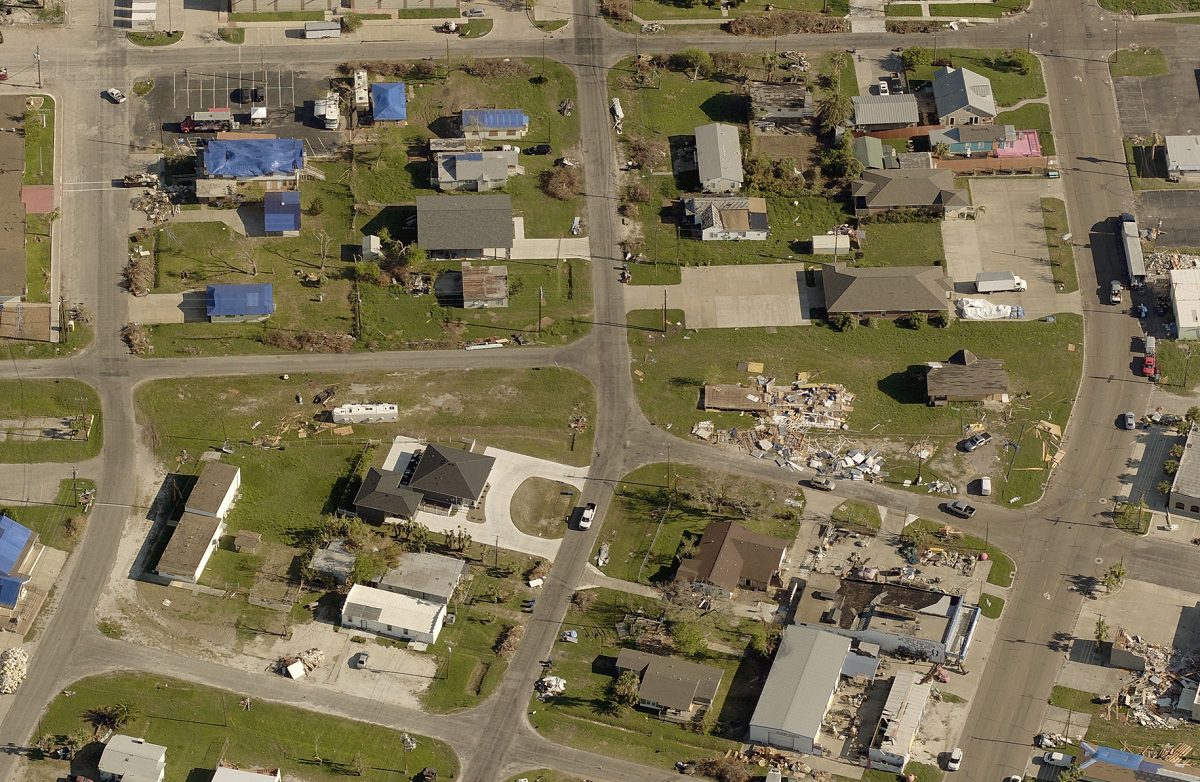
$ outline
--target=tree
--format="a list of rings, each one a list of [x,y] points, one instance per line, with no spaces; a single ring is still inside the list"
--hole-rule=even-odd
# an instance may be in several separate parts
[[[936,328],[947,328],[951,325],[951,320],[948,313],[944,312],[937,312],[929,318],[929,323]]]
[[[1163,468],[1164,473],[1171,476],[1174,476],[1178,470],[1179,466],[1179,462],[1173,459],[1169,459],[1164,463]]]
[[[1103,584],[1108,592],[1113,592],[1122,584],[1127,572],[1122,562],[1117,562],[1106,571],[1103,578]]]
[[[695,82],[701,77],[711,76],[714,71],[714,64],[712,56],[705,50],[693,47],[672,55],[670,62],[672,67],[684,71],[690,72],[690,79]]]
[[[902,62],[906,70],[911,70],[932,64],[933,60],[933,55],[931,50],[922,46],[914,46],[904,49],[901,55]]]
[[[932,150],[933,156],[940,159],[949,157],[950,153],[950,145],[945,142],[939,142],[934,144]]]
[[[638,674],[631,670],[626,670],[610,681],[607,694],[609,702],[619,709],[625,707],[635,707],[639,700],[640,680]]]
[[[324,210],[324,202],[320,195],[314,197],[310,203],[308,210],[308,214],[315,216],[322,214]]]
[[[1164,495],[1169,495],[1173,484],[1169,481],[1164,480],[1159,482],[1156,486],[1157,491]]]
[[[697,655],[706,648],[706,642],[703,634],[697,625],[691,622],[683,621],[676,621],[671,623],[670,634],[676,650],[685,656],[692,657]]]
[[[1102,644],[1109,637],[1110,629],[1103,617],[1097,619],[1094,630],[1094,636],[1098,646]]]
[[[403,521],[395,529],[395,534],[403,543],[406,550],[413,552],[423,552],[428,548],[429,540],[429,529],[424,525],[415,521]]]
[[[1031,53],[1021,49],[1009,49],[1004,52],[1003,58],[1003,65],[1008,68],[1016,71],[1022,75],[1026,75],[1032,71],[1036,65],[1036,57]]]
[[[573,595],[571,601],[572,607],[581,613],[586,613],[594,603],[596,598],[595,593],[592,589],[576,591]]]
[[[849,120],[853,115],[853,105],[851,99],[839,89],[834,89],[826,92],[817,103],[816,109],[820,120],[820,132],[829,133]]]
[[[405,264],[410,267],[419,267],[425,263],[428,259],[428,254],[426,250],[414,244],[410,244],[405,249],[402,255]]]
[[[711,56],[714,72],[736,77],[745,75],[748,65],[748,55],[743,52],[715,52]]]
[[[334,241],[322,227],[315,235],[319,244],[320,274],[324,275],[328,258],[330,245]]]
[[[387,571],[387,561],[381,553],[372,551],[362,551],[357,554],[350,575],[350,582],[355,583],[365,583],[375,581]]]
[[[843,50],[839,50],[832,53],[830,57],[830,78],[832,83],[836,85],[840,85],[841,75],[850,63],[850,57],[849,53]]]
[[[354,264],[353,270],[353,274],[356,279],[362,282],[373,282],[377,281],[381,273],[380,265],[374,261],[359,261]]]

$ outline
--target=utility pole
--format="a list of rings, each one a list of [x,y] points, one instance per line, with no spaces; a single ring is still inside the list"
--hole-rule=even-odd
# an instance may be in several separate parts
[[[538,306],[538,313],[537,332],[540,336],[542,329],[542,310],[544,302],[544,287],[539,285]]]
[[[663,292],[662,319],[662,330],[665,334],[667,330],[667,291],[664,285]]]
[[[37,65],[38,75],[38,87],[39,89],[43,88],[41,61],[40,52],[40,45],[35,48],[35,60]]]
[[[72,468],[72,486],[75,506],[79,506],[79,498],[77,486],[77,469],[74,465]]]
[[[1033,33],[1032,31],[1028,33],[1027,53],[1031,53],[1032,42],[1033,38]]]

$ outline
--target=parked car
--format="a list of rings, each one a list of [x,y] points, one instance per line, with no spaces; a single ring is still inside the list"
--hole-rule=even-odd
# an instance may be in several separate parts
[[[1148,355],[1143,357],[1142,366],[1142,375],[1146,377],[1152,377],[1157,374],[1156,357],[1152,355]]]
[[[484,9],[480,7],[472,7],[463,12],[465,17],[472,18],[477,18],[484,17],[486,13]]]
[[[1118,280],[1114,280],[1110,282],[1109,297],[1110,304],[1120,304],[1122,301],[1123,284]]]
[[[960,768],[963,757],[963,752],[961,748],[956,747],[951,752],[947,764],[947,770],[952,771],[956,771]]]
[[[887,81],[882,79],[878,81],[878,94],[881,96],[889,96],[889,85]]]
[[[970,518],[975,514],[977,509],[973,506],[962,500],[956,500],[946,504],[945,507],[946,512],[965,518]]]
[[[366,669],[369,658],[369,652],[359,652],[350,657],[350,667],[356,669]]]
[[[593,522],[596,510],[596,503],[587,503],[582,512],[578,525],[580,530],[585,530],[589,529]]]
[[[525,148],[524,153],[530,155],[547,155],[551,153],[552,149],[551,144],[538,144]]]
[[[972,452],[990,442],[993,439],[989,432],[981,432],[961,442],[960,447],[967,452]]]
[[[1123,429],[1130,430],[1136,429],[1136,415],[1132,412],[1125,412],[1121,417],[1121,423]]]
[[[1060,767],[1070,767],[1074,761],[1074,757],[1061,752],[1052,751],[1044,754],[1042,760],[1045,765]]]
[[[127,96],[121,91],[115,88],[108,88],[105,93],[110,100],[117,104],[123,103],[127,100]]]
[[[823,491],[833,491],[835,487],[835,482],[830,478],[826,476],[815,476],[808,481],[809,487]]]

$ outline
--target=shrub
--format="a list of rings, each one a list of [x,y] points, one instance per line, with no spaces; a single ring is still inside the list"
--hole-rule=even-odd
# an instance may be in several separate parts
[[[642,136],[628,137],[626,143],[629,159],[635,166],[646,169],[652,169],[667,159],[667,150],[662,144],[648,137]]]
[[[928,317],[926,313],[920,312],[913,312],[899,317],[896,321],[897,325],[914,330],[919,330],[928,323]]]
[[[772,37],[782,35],[808,33],[826,33],[847,32],[848,26],[844,19],[827,16],[819,13],[804,11],[777,11],[765,15],[747,16],[739,17],[723,26],[730,34],[764,37]]]
[[[938,312],[929,318],[929,324],[937,328],[946,328],[950,326],[951,322],[949,314],[945,312]]]
[[[1171,459],[1164,462],[1163,469],[1164,473],[1170,476],[1174,476],[1179,468],[1179,461]]]
[[[578,167],[556,166],[545,171],[542,176],[542,187],[547,194],[557,199],[566,201],[572,199],[580,193],[582,188],[582,178]]]
[[[308,210],[308,214],[315,216],[322,214],[324,210],[324,205],[323,200],[320,196],[316,196],[311,200]]]
[[[522,61],[513,59],[485,58],[471,61],[463,68],[468,74],[480,78],[502,77],[527,75],[530,71],[529,66]]]
[[[701,760],[697,764],[698,772],[719,782],[749,782],[751,775],[746,766],[742,763],[732,758],[724,757],[715,757]]]
[[[647,203],[650,199],[650,188],[643,182],[636,182],[628,187],[626,191],[626,200],[635,203]]]
[[[352,274],[355,279],[362,282],[372,282],[377,281],[381,273],[380,265],[373,261],[357,261],[352,268]]]
[[[852,330],[858,326],[860,322],[859,317],[852,313],[836,313],[830,317],[830,322],[837,331],[842,332],[846,332]]]
[[[633,7],[632,0],[600,0],[600,7],[601,13],[605,16],[620,22],[624,22],[632,20],[632,15]]]
[[[348,13],[341,17],[341,25],[346,32],[355,32],[362,28],[363,22],[361,15],[354,13]]]
[[[931,33],[938,32],[941,28],[941,23],[933,20],[927,21],[908,21],[892,20],[888,19],[885,25],[887,32],[903,34],[914,33]]]
[[[912,46],[904,49],[901,55],[901,59],[905,68],[910,70],[931,64],[933,60],[933,53],[929,48],[922,46]]]

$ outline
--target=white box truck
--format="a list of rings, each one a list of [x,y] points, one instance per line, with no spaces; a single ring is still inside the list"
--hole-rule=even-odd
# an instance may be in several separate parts
[[[1028,284],[1024,279],[1009,272],[981,272],[976,275],[976,289],[978,293],[1019,292],[1027,290]]]
[[[329,38],[337,38],[341,36],[342,27],[340,22],[334,21],[330,22],[323,21],[319,22],[306,22],[304,28],[304,39]]]

